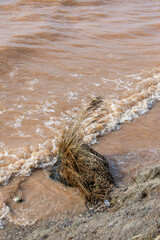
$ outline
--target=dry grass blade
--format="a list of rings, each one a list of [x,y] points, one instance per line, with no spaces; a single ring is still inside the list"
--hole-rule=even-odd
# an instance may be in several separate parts
[[[81,112],[76,119],[74,124],[71,124],[68,128],[68,126],[64,129],[61,142],[59,148],[59,160],[56,169],[57,173],[58,171],[59,180],[66,183],[70,186],[78,187],[85,197],[87,201],[94,202],[101,200],[104,200],[105,197],[109,198],[109,193],[114,183],[109,168],[108,164],[105,158],[92,149],[90,146],[84,143],[80,134],[80,127],[82,122],[90,113],[98,108],[102,102],[102,98],[96,98],[83,110]]]

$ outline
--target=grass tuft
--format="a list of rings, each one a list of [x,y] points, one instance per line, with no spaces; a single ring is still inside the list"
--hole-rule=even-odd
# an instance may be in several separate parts
[[[91,112],[96,110],[100,106],[103,101],[100,97],[95,98],[97,99],[92,100],[88,106],[80,112],[75,121],[66,126],[63,131],[62,138],[59,145],[59,157],[57,165],[54,169],[55,170],[60,181],[70,186],[78,187],[81,192],[85,197],[86,200],[94,203],[98,201],[102,201],[106,198],[109,199],[109,194],[113,186],[114,182],[111,173],[110,173],[108,164],[105,158],[101,155],[95,151],[88,145],[84,142],[81,133],[82,126],[82,122],[89,116]],[[55,177],[55,171],[54,174]]]

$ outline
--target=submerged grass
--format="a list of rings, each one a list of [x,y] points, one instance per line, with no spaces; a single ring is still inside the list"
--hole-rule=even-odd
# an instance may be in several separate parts
[[[95,151],[88,145],[83,141],[83,137],[81,133],[83,128],[82,123],[90,114],[91,112],[96,110],[100,106],[103,101],[100,97],[98,97],[92,101],[86,108],[82,110],[74,121],[74,123],[67,124],[64,128],[61,141],[59,145],[59,157],[56,168],[53,169],[56,170],[56,174],[61,182],[74,187],[78,187],[81,192],[85,197],[86,200],[93,203],[101,200],[103,201],[105,197],[109,198],[109,194],[114,183],[111,173],[110,173],[108,164],[105,158],[101,155]]]

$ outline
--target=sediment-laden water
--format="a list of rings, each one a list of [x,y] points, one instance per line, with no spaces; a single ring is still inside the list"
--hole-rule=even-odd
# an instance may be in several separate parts
[[[58,142],[64,125],[64,121],[72,119],[90,100],[100,95],[103,99],[102,105],[81,124],[85,142],[95,144],[94,148],[107,157],[117,184],[125,178],[128,178],[133,171],[149,166],[158,164],[160,155],[160,110],[159,106],[160,94],[160,36],[159,31],[160,7],[157,1],[120,1],[40,0],[15,0],[5,1],[1,0],[0,5],[0,137],[0,181],[2,185],[0,189],[0,201],[5,213],[8,205],[10,209],[9,220],[21,224],[31,224],[37,220],[67,212],[77,212],[84,208],[84,202],[77,192],[65,188],[49,180],[45,167],[52,164],[56,159]],[[16,194],[21,194],[25,201],[17,206],[12,200]],[[37,168],[45,169],[31,174]]]

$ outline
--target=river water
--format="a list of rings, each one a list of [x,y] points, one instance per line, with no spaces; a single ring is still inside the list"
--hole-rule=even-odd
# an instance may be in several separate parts
[[[49,180],[45,167],[55,160],[58,151],[57,144],[65,120],[71,118],[80,109],[97,96],[101,96],[104,100],[103,104],[99,110],[91,115],[83,124],[85,136],[84,140],[88,143],[99,143],[93,146],[99,152],[107,157],[116,182],[119,183],[133,171],[149,166],[158,164],[160,156],[160,102],[160,46],[160,8],[159,1],[142,0],[120,1],[90,0],[1,0],[0,5],[0,130],[0,183],[8,186],[1,186],[0,195],[1,206],[5,201],[4,211],[8,205],[12,213],[8,214],[10,221],[20,224],[30,224],[38,220],[63,212],[70,212],[74,213],[84,209],[84,201],[75,190],[67,189]],[[12,200],[19,193],[25,200],[22,204],[17,206]],[[44,169],[31,174],[36,167]],[[55,158],[51,159],[52,154]]]

